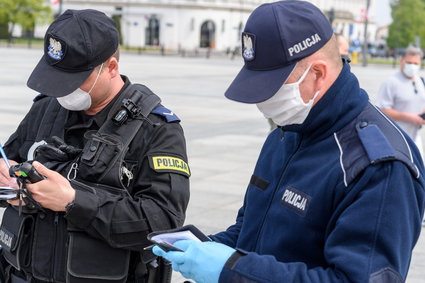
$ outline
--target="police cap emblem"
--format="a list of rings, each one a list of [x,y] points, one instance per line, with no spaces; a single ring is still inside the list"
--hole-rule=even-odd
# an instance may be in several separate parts
[[[61,60],[64,54],[63,50],[62,49],[62,43],[58,40],[51,37],[49,39],[49,44],[47,48],[47,54],[53,59],[57,60]]]
[[[243,58],[247,61],[252,61],[255,57],[255,36],[256,35],[244,32],[242,34],[242,52]]]

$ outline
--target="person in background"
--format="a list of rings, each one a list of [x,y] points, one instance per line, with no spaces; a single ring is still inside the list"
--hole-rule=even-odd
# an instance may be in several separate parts
[[[335,32],[335,36],[338,44],[340,56],[349,63],[351,62],[351,60],[349,54],[349,44],[347,40],[342,34],[336,33]]]
[[[424,79],[420,77],[419,71],[423,54],[420,48],[409,46],[405,50],[400,59],[400,70],[383,82],[379,89],[376,104],[381,110],[398,124],[415,142],[423,157],[423,142],[419,131],[425,123],[425,117],[421,117],[425,112],[425,83]]]

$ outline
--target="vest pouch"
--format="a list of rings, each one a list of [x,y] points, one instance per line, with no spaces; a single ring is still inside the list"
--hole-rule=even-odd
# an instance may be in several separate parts
[[[108,173],[107,169],[119,156],[122,151],[122,145],[119,140],[110,135],[101,135],[92,131],[85,134],[85,138],[88,139],[83,150],[83,153],[80,160],[79,169],[79,177],[85,180],[98,183],[103,176]]]
[[[4,213],[0,230],[0,244],[2,247],[2,252],[4,257],[8,263],[18,270],[24,269],[30,266],[31,260],[31,251],[33,234],[34,220],[33,216],[29,214],[23,214],[19,215],[17,209],[11,206],[8,206]]]
[[[65,282],[66,272],[67,245],[68,237],[66,226],[66,221],[63,216],[64,212],[55,212],[47,209],[43,212],[39,212],[34,218],[35,222],[34,229],[34,234],[32,248],[32,256],[31,273],[36,279],[58,283],[61,282]]]
[[[106,192],[115,196],[130,196],[128,191],[124,189],[106,185],[89,182],[85,181],[87,180],[82,180],[79,179],[75,180],[71,180],[70,182],[71,184],[74,189],[84,191],[95,194],[97,190],[101,191]]]
[[[129,270],[130,252],[129,250],[119,249],[111,247],[105,242],[99,239],[94,238],[81,231],[69,231],[70,239],[69,244],[67,268],[67,283],[97,283],[104,282],[117,283],[126,282],[127,276]]]

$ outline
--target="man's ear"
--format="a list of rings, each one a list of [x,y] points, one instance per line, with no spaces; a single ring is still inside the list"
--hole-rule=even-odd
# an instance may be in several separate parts
[[[330,73],[329,71],[330,65],[329,63],[323,60],[319,60],[315,62],[314,62],[311,68],[312,71],[314,75],[314,90],[319,90],[323,89]]]
[[[109,60],[107,68],[109,73],[110,73],[111,77],[112,78],[117,77],[115,76],[119,75],[118,61],[117,60],[115,57],[111,57]]]

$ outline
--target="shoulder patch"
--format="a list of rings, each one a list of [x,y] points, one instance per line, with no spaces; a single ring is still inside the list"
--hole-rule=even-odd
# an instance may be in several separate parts
[[[159,105],[152,110],[151,113],[159,115],[165,118],[167,122],[175,122],[175,121],[179,122],[180,120],[180,118],[172,111],[165,107],[161,105]]]
[[[395,158],[395,153],[393,148],[378,126],[374,124],[367,124],[367,122],[361,122],[357,129],[358,135],[362,144],[372,164],[386,159],[391,159]]]
[[[33,100],[34,103],[48,96],[43,94],[38,94]]]
[[[355,119],[342,129],[334,134],[335,140],[340,150],[340,162],[344,175],[344,182],[347,187],[356,176],[369,165],[382,162],[398,160],[404,163],[413,175],[418,178],[420,173],[413,160],[412,152],[406,139],[400,130],[383,114],[377,109],[369,103],[356,119]]]
[[[184,160],[179,157],[173,156],[169,154],[163,154],[159,153],[157,154],[153,154],[148,156],[150,168],[159,173],[165,173],[165,172],[181,174],[188,177],[191,175],[189,166]]]

